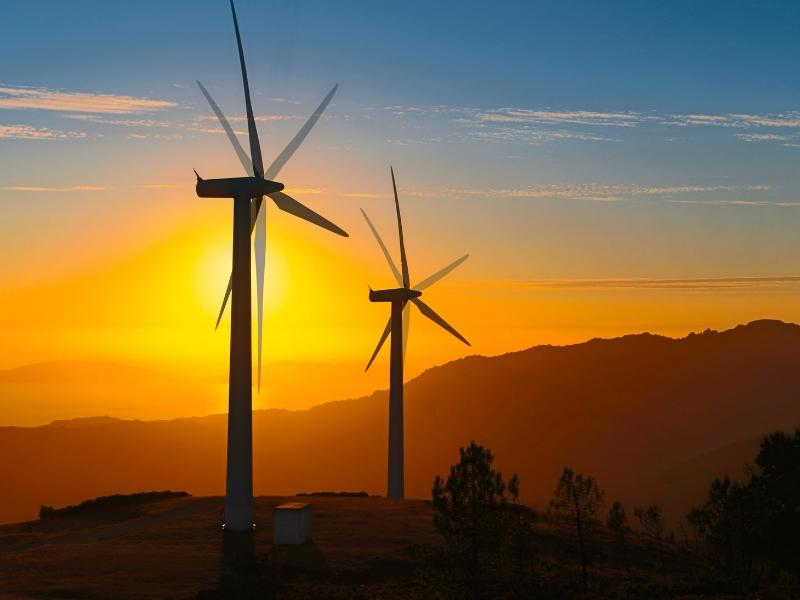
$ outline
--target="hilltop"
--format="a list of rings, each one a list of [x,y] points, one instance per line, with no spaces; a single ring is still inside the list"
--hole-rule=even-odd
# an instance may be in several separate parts
[[[391,501],[381,498],[313,498],[314,521],[312,542],[302,546],[271,547],[272,508],[282,502],[308,499],[265,497],[255,498],[255,516],[258,526],[252,539],[234,537],[224,540],[220,527],[224,499],[217,497],[176,498],[143,501],[133,510],[121,510],[113,506],[90,514],[66,514],[61,518],[0,526],[0,598],[88,598],[203,600],[226,598],[430,598],[438,588],[426,573],[432,568],[430,548],[442,541],[433,528],[431,503],[420,501]],[[656,572],[657,554],[653,544],[638,534],[631,535],[632,561],[620,554],[607,534],[598,531],[595,541],[597,559],[590,570],[597,598],[617,594],[623,585],[636,598],[660,589],[661,581]],[[534,567],[548,598],[572,598],[579,578],[573,538],[563,530],[540,523],[535,534],[537,553]],[[676,592],[701,591],[708,585],[692,576],[696,561],[684,545],[671,544],[666,550]],[[626,577],[626,564],[633,569]]]

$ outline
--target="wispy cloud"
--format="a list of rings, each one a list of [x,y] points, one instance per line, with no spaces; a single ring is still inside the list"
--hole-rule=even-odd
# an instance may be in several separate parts
[[[174,102],[132,96],[84,92],[69,92],[44,88],[0,86],[0,109],[22,109],[43,110],[76,113],[125,114],[151,111],[177,106]]]
[[[191,121],[188,126],[188,129],[194,132],[202,133],[225,134],[225,130],[218,124],[218,119],[214,116],[201,116]],[[255,122],[274,122],[293,121],[302,119],[302,117],[292,115],[272,114],[263,114],[261,115],[255,115]],[[227,120],[232,124],[237,125],[246,124],[246,116],[242,115],[226,116]],[[234,129],[234,134],[246,136],[248,135],[247,129]]]
[[[221,127],[201,126],[193,125],[190,129],[195,132],[201,133],[224,134],[227,132]],[[245,130],[233,130],[233,133],[237,135],[247,136],[248,132]]]
[[[631,110],[611,111],[584,109],[570,110],[528,108],[522,107],[490,108],[459,107],[443,105],[421,106],[392,105],[383,107],[383,111],[401,119],[418,119],[417,129],[428,126],[432,119],[439,119],[440,124],[449,123],[451,131],[438,136],[441,141],[483,141],[525,144],[538,144],[562,141],[608,142],[621,141],[622,130],[648,127],[663,135],[668,128],[713,127],[752,131],[735,134],[740,139],[747,142],[779,142],[786,146],[794,145],[800,137],[786,132],[762,131],[766,129],[800,129],[800,111],[758,114],[744,113],[729,113],[711,114],[703,113],[669,114]],[[400,140],[393,137],[393,143],[425,143],[425,136],[421,138]],[[617,129],[615,136],[609,136],[608,132]],[[675,136],[667,136],[666,140],[675,141]]]
[[[170,122],[148,119],[115,119],[93,114],[67,114],[63,117],[69,119],[106,125],[129,127],[158,128],[166,128],[170,127]]]
[[[800,147],[799,140],[800,142],[800,133],[790,134],[760,133],[740,133],[735,135],[736,137],[746,142],[754,143],[757,142],[778,142],[787,147]]]
[[[149,134],[135,133],[131,133],[126,136],[126,139],[131,140],[139,140],[152,139],[170,141],[179,140],[183,138],[183,134]]]
[[[731,118],[737,119],[741,122],[747,124],[748,126],[761,127],[796,128],[800,128],[800,113],[796,112],[792,112],[783,114],[761,115],[735,114],[730,115]]]
[[[145,189],[158,190],[164,190],[179,189],[187,186],[183,185],[174,183],[152,183],[140,186]]]
[[[0,124],[0,139],[27,140],[73,140],[86,138],[87,134],[83,132],[56,130],[48,128],[39,128],[27,125],[10,125]]]
[[[34,186],[7,186],[0,188],[0,190],[7,191],[38,193],[54,193],[77,192],[98,192],[107,191],[109,188],[103,186],[89,185],[78,185],[80,186],[62,187]]]
[[[435,190],[410,190],[408,194],[419,197],[437,197],[460,198],[471,197],[537,199],[557,199],[602,202],[618,202],[651,196],[664,197],[670,200],[675,196],[698,195],[731,192],[761,192],[771,190],[770,186],[762,185],[737,186],[721,185],[711,186],[689,185],[667,186],[651,186],[635,184],[584,183],[586,184],[555,184],[531,186],[515,188],[447,188]],[[692,199],[685,202],[731,203],[744,201],[698,200]]]
[[[288,188],[287,191],[292,195],[298,197],[310,195],[324,195],[330,197],[361,198],[364,199],[370,199],[385,198],[389,197],[389,193],[362,192],[328,188]]]
[[[637,278],[570,280],[513,280],[505,283],[512,287],[542,290],[645,290],[674,291],[753,291],[789,287],[796,288],[800,283],[800,276],[782,276],[778,277],[736,277],[714,278],[658,279],[635,279]]]
[[[538,110],[503,108],[481,113],[476,116],[482,121],[495,122],[538,123],[543,124],[569,124],[632,127],[642,122],[645,118],[641,113],[633,112],[601,112],[584,110],[570,111]]]
[[[800,112],[793,112],[766,114],[744,114],[740,113],[712,114],[694,114],[672,115],[662,118],[662,123],[680,126],[709,126],[739,128],[800,128]]]
[[[565,130],[551,131],[523,126],[519,127],[508,127],[476,128],[461,137],[479,141],[501,142],[527,144],[540,144],[548,142],[570,140],[606,142],[616,141],[612,138],[597,134],[566,131]]]
[[[254,120],[257,122],[292,121],[304,119],[304,117],[294,115],[274,114],[261,114],[259,115],[254,115]],[[247,119],[245,115],[226,115],[227,120],[232,123],[246,123]],[[202,116],[196,120],[200,122],[209,122],[217,123],[218,121],[216,116]]]
[[[270,100],[281,103],[285,103],[293,105],[300,105],[301,103],[300,101],[291,99],[288,99],[280,97],[271,97]]]
[[[761,206],[785,208],[791,208],[800,207],[800,201],[773,201],[763,200],[741,199],[671,199],[670,202],[677,204],[690,204],[728,206]]]

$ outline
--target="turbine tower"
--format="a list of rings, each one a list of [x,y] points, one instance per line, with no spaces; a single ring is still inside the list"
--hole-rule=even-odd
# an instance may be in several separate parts
[[[257,279],[259,388],[260,381],[263,327],[263,298],[266,239],[264,196],[270,197],[280,209],[347,238],[346,232],[281,191],[285,185],[272,180],[296,150],[319,118],[336,91],[336,85],[320,106],[265,172],[253,111],[239,28],[233,1],[230,0],[243,82],[250,149],[250,158],[244,151],[224,115],[201,83],[197,82],[224,129],[245,169],[247,176],[221,179],[203,179],[197,174],[196,194],[203,198],[231,198],[234,205],[232,271],[217,322],[218,326],[228,300],[232,302],[231,319],[226,491],[224,515],[226,531],[247,531],[253,527],[252,444],[252,371],[250,238],[252,231],[256,232],[254,244]]]
[[[463,256],[411,288],[397,189],[393,169],[390,168],[392,180],[400,247],[401,271],[398,270],[385,244],[365,212],[361,210],[400,287],[391,289],[377,290],[370,289],[369,298],[370,302],[386,302],[391,304],[391,316],[369,361],[365,370],[369,369],[388,336],[391,335],[390,350],[390,383],[387,496],[391,499],[400,500],[404,498],[404,431],[403,390],[403,367],[410,315],[409,302],[417,307],[422,314],[469,346],[468,341],[421,299],[422,291],[437,282],[467,259],[468,255]]]

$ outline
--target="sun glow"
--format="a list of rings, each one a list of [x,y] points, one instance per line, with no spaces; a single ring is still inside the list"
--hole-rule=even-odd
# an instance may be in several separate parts
[[[219,312],[231,271],[231,246],[221,241],[216,242],[201,250],[194,265],[195,283],[194,289],[198,304],[210,319],[216,320]],[[265,267],[264,314],[271,315],[281,310],[287,299],[287,272],[286,263],[280,249],[268,242]],[[253,313],[255,319],[256,295],[256,286],[255,267],[253,263],[251,284]]]

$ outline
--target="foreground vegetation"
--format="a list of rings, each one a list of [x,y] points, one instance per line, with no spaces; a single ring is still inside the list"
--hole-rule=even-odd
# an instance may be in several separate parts
[[[437,476],[433,488],[434,523],[443,540],[431,548],[423,573],[439,597],[621,597],[749,597],[796,598],[800,596],[800,430],[793,435],[777,432],[764,437],[748,482],[736,483],[727,478],[711,481],[706,504],[693,510],[670,531],[659,505],[633,507],[634,527],[622,502],[614,501],[606,510],[605,495],[595,479],[565,467],[543,518],[518,503],[520,480],[515,474],[507,481],[492,467],[493,453],[473,442],[460,451],[460,461],[452,467],[446,482]]]
[[[657,505],[628,507],[605,496],[600,481],[567,467],[553,484],[553,500],[540,515],[518,502],[523,480],[497,472],[491,451],[473,443],[462,449],[448,474],[433,481],[431,501],[392,502],[382,498],[337,493],[314,496],[314,542],[300,547],[271,547],[271,510],[289,498],[256,498],[257,532],[238,539],[221,535],[222,498],[192,498],[179,493],[152,493],[101,498],[64,509],[44,510],[42,520],[0,527],[0,589],[14,597],[116,598],[420,598],[800,598],[795,549],[800,435],[773,434],[764,440],[749,481],[735,483],[722,479],[710,483],[708,499],[681,523],[668,523]]]
[[[166,491],[143,492],[131,494],[117,494],[90,499],[75,505],[58,508],[42,504],[39,511],[39,518],[43,520],[65,517],[70,517],[96,515],[106,515],[110,512],[127,511],[127,517],[131,518],[139,514],[139,508],[144,504],[166,499],[188,497],[188,493],[184,491]]]

